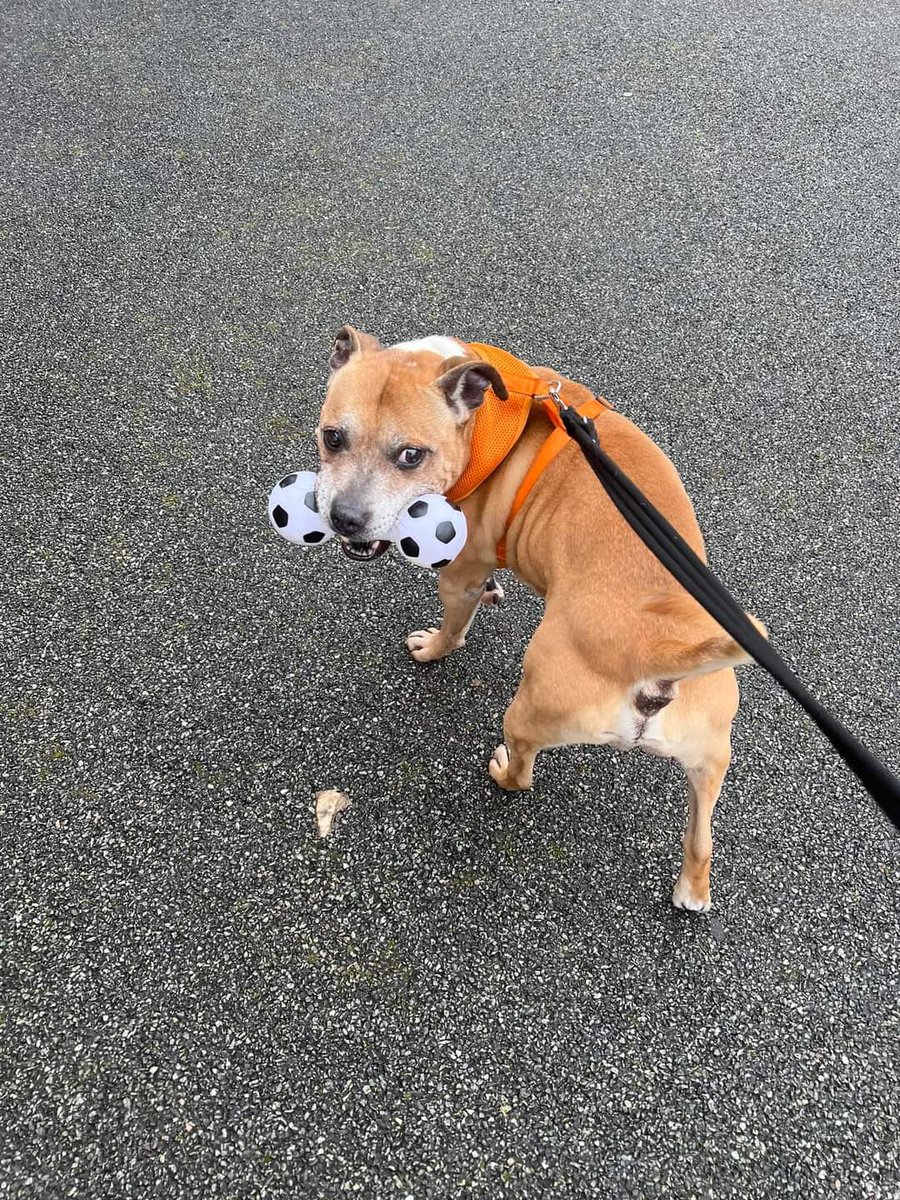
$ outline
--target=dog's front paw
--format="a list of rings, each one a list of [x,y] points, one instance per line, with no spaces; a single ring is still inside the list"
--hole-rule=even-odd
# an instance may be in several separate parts
[[[492,575],[492,577],[488,580],[480,599],[480,604],[490,607],[499,607],[503,603],[505,596],[505,591]]]
[[[441,659],[458,647],[447,641],[436,628],[412,632],[406,639],[406,645],[412,656],[417,662],[424,663]]]
[[[672,896],[672,902],[675,907],[686,911],[706,913],[711,909],[711,901],[708,886],[704,894],[698,893],[682,873],[675,885]]]

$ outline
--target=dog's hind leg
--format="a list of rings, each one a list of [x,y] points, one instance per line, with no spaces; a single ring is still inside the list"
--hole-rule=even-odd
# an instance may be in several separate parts
[[[668,753],[679,760],[687,776],[688,790],[688,819],[683,841],[683,864],[671,898],[675,906],[686,910],[704,912],[710,908],[710,864],[712,851],[711,818],[731,757],[731,726],[738,704],[738,689],[733,670],[722,670],[712,674],[683,681],[679,686],[679,697],[661,716],[670,741]]]
[[[710,907],[710,867],[712,851],[711,818],[730,760],[730,748],[727,738],[716,754],[698,766],[685,766],[688,783],[688,819],[683,841],[683,864],[671,899],[676,907],[691,911],[706,912]]]
[[[535,758],[541,749],[596,740],[584,723],[585,699],[582,685],[589,676],[576,648],[547,613],[535,634],[525,656],[520,686],[504,717],[504,743],[497,747],[489,764],[489,771],[496,784],[506,790],[523,790],[532,787]]]

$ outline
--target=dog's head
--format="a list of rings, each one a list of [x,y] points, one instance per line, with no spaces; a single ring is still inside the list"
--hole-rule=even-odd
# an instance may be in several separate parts
[[[414,346],[382,347],[376,339],[345,325],[337,334],[330,357],[331,375],[316,434],[321,461],[317,490],[318,508],[341,538],[342,547],[350,557],[365,560],[376,558],[388,547],[385,538],[407,503],[427,492],[446,493],[462,473],[468,461],[472,419],[490,386],[504,400],[507,391],[496,369],[485,362],[462,355],[446,358],[436,351]]]

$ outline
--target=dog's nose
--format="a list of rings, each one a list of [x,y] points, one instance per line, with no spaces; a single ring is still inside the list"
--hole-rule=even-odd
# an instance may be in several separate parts
[[[335,500],[332,504],[330,514],[330,522],[333,529],[340,535],[351,538],[358,534],[363,528],[368,520],[369,514],[346,500]]]

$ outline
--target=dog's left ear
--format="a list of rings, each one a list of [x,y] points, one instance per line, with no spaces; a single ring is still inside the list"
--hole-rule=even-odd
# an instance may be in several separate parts
[[[442,373],[434,383],[443,392],[449,405],[462,419],[466,419],[483,403],[487,389],[491,386],[500,400],[507,400],[508,392],[505,384],[497,369],[484,361],[461,358],[446,360],[442,365]]]
[[[349,325],[344,325],[337,333],[332,347],[329,362],[332,372],[336,371],[341,367],[354,355],[366,350],[378,349],[380,344],[376,338],[361,332]]]

